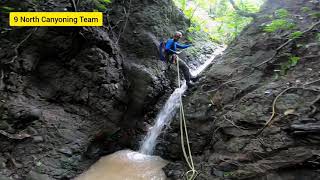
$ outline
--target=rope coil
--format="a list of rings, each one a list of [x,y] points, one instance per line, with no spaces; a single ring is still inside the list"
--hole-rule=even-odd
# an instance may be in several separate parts
[[[180,128],[181,144],[184,157],[190,169],[190,170],[185,173],[185,176],[187,180],[193,180],[197,177],[198,173],[194,166],[193,157],[192,159],[192,154],[190,146],[188,134],[186,122],[183,105],[182,96],[182,92],[180,95],[180,116],[179,114],[180,122]],[[179,59],[177,56],[177,60],[176,62],[177,66],[178,80],[178,87],[181,88],[180,81],[179,63]],[[185,147],[185,142],[186,140],[187,150]]]

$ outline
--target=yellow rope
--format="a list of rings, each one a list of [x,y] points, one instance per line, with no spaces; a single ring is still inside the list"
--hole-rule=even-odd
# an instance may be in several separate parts
[[[197,177],[198,173],[195,169],[190,146],[187,128],[185,116],[184,111],[182,98],[182,94],[180,94],[180,117],[179,115],[180,121],[180,127],[181,143],[183,154],[186,161],[190,169],[190,170],[185,173],[186,179],[189,180],[193,180]],[[180,81],[179,62],[178,56],[176,61],[177,65],[178,81],[178,87],[181,88]],[[185,144],[185,140],[186,140],[187,150],[186,152]]]

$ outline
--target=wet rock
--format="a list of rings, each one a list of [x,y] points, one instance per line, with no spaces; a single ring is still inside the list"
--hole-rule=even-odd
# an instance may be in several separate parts
[[[44,138],[41,136],[34,136],[33,138],[33,142],[38,143],[44,142]]]
[[[0,166],[1,168],[5,168],[7,160],[7,159],[0,157]]]
[[[35,171],[30,171],[26,177],[26,180],[54,180],[48,176],[49,175],[39,173]]]
[[[212,173],[214,175],[220,177],[224,177],[224,172],[219,170],[214,169]]]
[[[277,104],[277,108],[281,110],[295,109],[302,105],[304,101],[302,97],[296,94],[286,94],[284,95],[280,98],[278,103]]]
[[[3,70],[3,62],[10,62],[14,54],[14,48],[29,35],[31,36],[20,47],[18,60],[6,66],[3,80],[5,85],[1,92],[0,123],[4,118],[9,125],[3,123],[1,129],[11,134],[28,133],[33,135],[33,139],[19,140],[14,140],[7,138],[2,138],[0,142],[1,151],[10,152],[12,157],[24,165],[21,169],[13,168],[10,163],[0,170],[0,174],[16,174],[22,180],[34,166],[33,161],[37,158],[37,163],[41,161],[37,166],[42,174],[59,179],[66,177],[72,177],[89,166],[90,158],[84,156],[81,164],[79,159],[71,160],[67,163],[68,171],[62,165],[63,160],[75,154],[84,154],[92,139],[99,129],[106,129],[111,132],[118,127],[118,123],[122,118],[127,106],[127,84],[123,67],[123,57],[117,44],[112,41],[106,29],[92,28],[50,27],[40,27],[31,35],[32,28],[10,30],[10,35],[2,33],[0,35],[1,53],[0,66]],[[51,11],[51,6],[60,9],[69,6],[69,2],[54,2],[44,5],[40,2],[35,2],[40,9]],[[14,3],[17,9],[30,6],[22,2]],[[109,145],[107,150],[114,151],[116,146]],[[5,156],[0,153],[0,158]],[[110,87],[105,89],[103,85]],[[37,180],[41,178],[32,178]]]
[[[221,162],[217,167],[219,170],[227,172],[236,170],[238,169],[237,162],[229,162],[225,161],[227,162]]]
[[[181,164],[177,163],[170,163],[162,169],[164,170],[164,171],[168,178],[175,179],[182,179],[184,175],[183,168],[183,166]]]
[[[0,130],[6,130],[10,128],[10,125],[6,122],[8,121],[4,121],[0,120]]]
[[[30,122],[36,120],[38,120],[40,118],[41,114],[41,110],[35,107],[31,107],[31,109],[29,110],[26,109],[19,112],[15,114],[15,116],[16,118],[21,120]]]
[[[61,148],[57,151],[64,154],[68,156],[72,156],[73,153],[71,149],[66,147],[67,148]]]
[[[0,180],[11,180],[9,178],[5,176],[0,174]]]

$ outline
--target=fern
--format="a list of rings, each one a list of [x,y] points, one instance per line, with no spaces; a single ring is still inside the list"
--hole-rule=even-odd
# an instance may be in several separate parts
[[[290,68],[291,70],[291,68],[296,66],[300,60],[302,58],[295,56],[290,56],[288,61],[286,63],[282,64],[281,65],[281,72],[280,70],[281,75],[285,75]]]
[[[288,18],[289,16],[289,12],[285,9],[279,9],[275,11],[275,16],[278,18],[283,18],[281,19],[285,18]]]
[[[274,20],[269,24],[268,24],[264,27],[264,31],[267,32],[272,33],[270,32],[275,32],[279,30],[289,30],[295,28],[296,25],[292,22],[287,21],[289,20],[280,19],[276,19],[278,20]]]
[[[255,13],[259,11],[259,7],[254,4],[250,2],[245,2],[247,3],[242,2],[239,7],[240,7],[241,10],[247,12],[251,13]]]
[[[80,1],[80,7],[84,7],[88,10],[104,12],[108,9],[107,7],[110,2],[111,4],[111,0],[86,0],[84,1]]]
[[[290,38],[292,39],[296,39],[301,37],[303,34],[301,31],[295,31],[297,32],[292,32],[294,33],[290,34]]]
[[[302,7],[301,10],[303,13],[307,13],[311,11],[312,10],[308,7]]]
[[[316,19],[320,18],[320,12],[315,12],[311,14],[311,17],[315,19]]]
[[[292,67],[296,66],[299,61],[300,61],[300,57],[292,56],[291,56],[289,60],[290,67]]]

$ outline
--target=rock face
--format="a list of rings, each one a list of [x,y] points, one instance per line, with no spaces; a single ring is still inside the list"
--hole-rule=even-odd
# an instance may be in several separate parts
[[[320,29],[319,24],[299,38],[291,41],[277,52],[276,49],[286,42],[291,32],[304,31],[320,20],[319,17],[311,16],[318,11],[320,3],[302,0],[292,1],[281,1],[269,0],[259,16],[229,47],[221,58],[222,63],[214,65],[204,73],[205,77],[193,91],[189,91],[184,99],[185,109],[192,150],[196,164],[196,168],[200,173],[196,179],[280,179],[319,179],[319,159],[320,155],[319,140],[319,83],[318,79],[320,67],[318,62],[319,58],[320,42],[317,38]],[[182,158],[178,120],[175,120],[168,131],[161,144],[157,147],[159,154],[168,159],[175,161],[166,167],[166,174],[173,179],[182,179],[184,173],[181,169],[188,166],[181,166]],[[263,32],[262,26],[273,21],[268,16],[272,16],[275,11],[282,8],[287,9],[293,22],[297,25],[295,30],[279,30],[274,33]],[[280,74],[278,70],[283,71],[292,56],[300,57],[300,61]],[[267,127],[259,134],[264,125],[271,118],[273,102],[276,112],[271,125]],[[274,59],[257,67],[253,68],[275,55]],[[304,13],[303,9],[311,9]]]
[[[2,49],[1,64],[3,87],[1,93],[1,114],[0,118],[1,130],[10,134],[1,133],[1,152],[0,156],[3,160],[4,168],[1,168],[1,173],[5,175],[16,173],[14,178],[18,178],[33,169],[40,173],[46,174],[53,178],[71,177],[82,167],[78,167],[79,162],[82,161],[81,156],[86,150],[89,143],[99,131],[105,129],[110,135],[118,129],[116,124],[123,116],[126,106],[126,86],[123,68],[123,60],[117,48],[104,29],[90,28],[81,30],[86,37],[74,36],[78,30],[70,28],[39,28],[35,29],[24,29],[11,31],[9,35],[1,38]],[[14,46],[32,31],[34,31],[28,40],[21,45],[18,56],[12,61]]]

